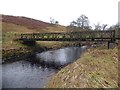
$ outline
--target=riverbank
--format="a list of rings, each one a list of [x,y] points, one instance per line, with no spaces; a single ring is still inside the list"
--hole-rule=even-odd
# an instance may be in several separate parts
[[[67,42],[51,41],[42,41],[36,42],[36,45],[32,46],[27,45],[23,44],[21,43],[23,42],[15,41],[10,41],[13,43],[5,42],[3,44],[2,55],[3,61],[2,59],[3,63],[5,62],[20,60],[24,58],[30,57],[32,56],[37,52],[41,53],[42,52],[49,50],[53,50],[65,47],[74,46],[79,46],[81,45],[80,42]]]
[[[52,77],[50,81],[46,87],[49,88],[117,88],[118,86],[118,50],[117,48],[111,49],[104,48],[104,49],[100,47],[101,48],[95,48],[89,49],[82,55],[80,59],[79,59],[73,63],[68,65],[64,68],[59,71],[59,72]]]

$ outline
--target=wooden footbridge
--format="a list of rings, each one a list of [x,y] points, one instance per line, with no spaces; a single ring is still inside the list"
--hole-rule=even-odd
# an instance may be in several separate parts
[[[117,36],[115,30],[110,30],[108,31],[88,31],[74,32],[70,32],[62,33],[64,32],[58,33],[31,33],[27,34],[29,33],[20,34],[18,38],[17,36],[17,40],[28,41],[109,41],[113,42],[117,39],[119,39],[118,36],[118,34]]]
[[[16,35],[16,40],[22,41],[27,44],[30,45],[30,44],[34,44],[36,40],[37,41],[80,41],[80,42],[84,41],[86,42],[93,41],[97,42],[95,41],[103,41],[101,42],[106,41],[108,42],[108,49],[110,45],[110,43],[116,43],[114,42],[118,39],[120,39],[120,35],[119,37],[118,32],[115,31],[117,30],[109,30],[107,31],[86,31],[72,32],[68,32],[62,33],[64,32],[58,33],[27,33],[21,34],[17,36]]]

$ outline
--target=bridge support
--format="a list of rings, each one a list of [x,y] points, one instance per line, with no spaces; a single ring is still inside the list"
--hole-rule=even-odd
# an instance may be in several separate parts
[[[32,46],[36,45],[36,42],[32,40],[26,40],[22,42],[24,44],[30,46]]]
[[[108,49],[113,48],[114,48],[115,44],[115,42],[109,41],[108,42]]]

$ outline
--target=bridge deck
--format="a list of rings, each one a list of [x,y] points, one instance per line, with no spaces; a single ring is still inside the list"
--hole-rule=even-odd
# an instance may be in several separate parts
[[[98,40],[103,40],[101,41],[106,40],[112,40],[119,39],[118,36],[116,36],[115,30],[111,30],[109,31],[88,31],[74,32],[59,33],[38,33],[26,34],[22,34],[18,37],[17,38],[18,40],[27,41],[84,41],[89,40],[87,41]]]

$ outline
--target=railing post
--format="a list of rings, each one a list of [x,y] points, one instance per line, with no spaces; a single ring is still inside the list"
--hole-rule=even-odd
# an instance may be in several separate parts
[[[112,36],[110,37],[112,38],[111,41],[111,42],[115,42],[115,30],[114,30],[112,31],[111,32]]]
[[[115,37],[115,29],[114,32],[113,39],[115,43],[116,38]]]

